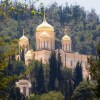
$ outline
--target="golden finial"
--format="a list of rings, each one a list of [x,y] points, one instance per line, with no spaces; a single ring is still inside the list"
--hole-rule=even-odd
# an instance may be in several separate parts
[[[42,20],[46,21],[46,19],[45,8],[43,4],[44,10],[44,19]]]
[[[25,32],[23,28],[23,35],[24,37],[24,32]]]
[[[66,35],[67,35],[67,29],[65,27],[63,30],[63,34]]]
[[[65,26],[65,28],[63,30],[64,35],[68,35],[70,30],[71,29],[67,26]]]

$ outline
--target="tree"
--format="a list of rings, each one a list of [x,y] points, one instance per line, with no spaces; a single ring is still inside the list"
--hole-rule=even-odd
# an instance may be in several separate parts
[[[65,98],[65,100],[70,100],[71,97],[73,92],[72,93],[73,89],[73,84],[74,86],[73,82],[74,84],[73,80],[73,76],[72,69],[66,68],[65,67],[62,71],[62,81],[61,90]]]
[[[38,60],[34,60],[36,61],[32,61],[32,63],[28,66],[32,66],[32,69],[30,73],[30,77],[32,82],[32,93],[41,94],[45,92],[45,87],[44,83],[45,83],[44,77],[44,73],[43,68],[42,59],[40,63]]]
[[[62,93],[61,92],[51,91],[45,94],[41,95],[41,100],[64,100],[64,97]]]
[[[75,87],[79,85],[79,83],[83,80],[82,71],[82,67],[80,63],[78,61],[75,69],[75,73],[74,71],[75,75],[75,80],[74,83],[75,81],[74,85],[75,83]]]
[[[9,62],[11,57],[12,59],[12,56],[16,54],[16,44],[15,46],[16,41],[15,43],[10,41],[11,42],[7,42],[5,37],[0,37],[0,99],[4,99],[5,97],[5,100],[7,96],[8,94],[8,93],[4,91],[9,87],[9,85],[13,80],[17,79],[17,76],[13,74],[13,73],[8,70],[9,65],[10,67]]]
[[[62,84],[62,73],[61,69],[62,65],[60,52],[58,51],[57,59],[58,57],[57,62],[57,79],[59,83],[59,90]]]
[[[35,94],[37,95],[33,94],[27,99],[30,100],[64,100],[64,97],[61,92],[50,91],[50,92],[40,95]]]
[[[97,46],[97,54],[98,54],[96,58],[94,57],[90,57],[88,61],[90,65],[90,74],[92,78],[92,79],[97,81],[96,92],[97,96],[100,97],[100,41]]]
[[[94,87],[92,85],[87,83],[88,82],[80,82],[79,84],[74,91],[73,96],[74,100],[80,100],[78,99],[83,100],[93,100],[97,97],[96,96],[94,92],[92,87]]]
[[[22,94],[20,92],[19,88],[17,88],[14,86],[15,87],[11,87],[11,88],[9,92],[10,92],[8,99],[9,100],[25,100],[25,96]]]
[[[50,69],[49,76],[50,74],[49,81],[49,90],[55,90],[55,83],[57,76],[57,66],[56,53],[53,51],[52,50],[51,55],[49,61]]]
[[[43,68],[42,61],[41,59],[40,66],[38,71],[38,75],[36,81],[37,79],[37,88],[38,94],[41,94],[45,92],[44,79],[44,75]]]
[[[13,67],[13,71],[12,72],[17,75],[20,76],[21,73],[22,75],[25,71],[25,66],[23,62],[21,61],[14,61],[16,62],[12,62]]]

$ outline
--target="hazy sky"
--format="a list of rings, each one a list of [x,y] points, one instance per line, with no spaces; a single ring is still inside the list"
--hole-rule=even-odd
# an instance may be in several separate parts
[[[69,3],[67,4],[71,4],[75,5],[76,3],[84,7],[85,9],[90,11],[93,7],[99,15],[100,13],[100,0],[42,0],[40,1],[45,1],[45,4],[48,4],[53,2],[56,1],[59,5],[64,4],[67,2]]]
[[[85,8],[85,9],[90,11],[92,8],[96,10],[96,13],[100,15],[100,0],[39,0],[40,2],[44,2],[45,5],[50,5],[48,4],[52,3],[56,1],[59,5],[63,4],[64,5],[67,1],[70,6],[72,4],[73,5],[77,4]],[[18,0],[21,1],[25,1],[23,0]],[[32,0],[30,0],[30,1],[31,1]]]

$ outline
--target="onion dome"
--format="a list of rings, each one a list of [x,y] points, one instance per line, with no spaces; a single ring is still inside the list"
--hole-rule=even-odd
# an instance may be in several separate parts
[[[42,32],[40,35],[40,37],[47,38],[49,37],[49,34],[45,32]]]
[[[45,31],[43,30],[48,31],[54,31],[54,29],[50,24],[49,25],[45,19],[42,23],[43,24],[41,24],[37,27],[36,31]]]
[[[23,36],[18,40],[23,41],[28,41],[28,39],[24,34],[24,29],[23,31]]]
[[[66,36],[62,37],[62,41],[65,40],[71,40],[71,39],[68,35],[64,35]]]
[[[51,25],[47,23],[45,16],[45,10],[44,12],[44,19],[42,23],[42,24],[39,25],[36,29],[36,31],[54,31],[53,25],[52,27]]]

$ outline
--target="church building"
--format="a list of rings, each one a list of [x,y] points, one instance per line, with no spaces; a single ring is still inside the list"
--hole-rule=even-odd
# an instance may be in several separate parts
[[[58,49],[55,50],[55,32],[53,26],[50,25],[46,20],[45,16],[44,14],[44,19],[42,23],[38,26],[37,26],[35,35],[36,39],[36,51],[34,51],[31,49],[29,49],[29,42],[28,38],[24,35],[24,31],[23,30],[23,35],[19,40],[19,55],[22,52],[22,48],[24,47],[25,59],[25,65],[28,65],[31,59],[32,60],[41,60],[42,58],[42,61],[44,64],[49,63],[48,61],[50,57],[51,51],[56,51],[54,52],[58,53]],[[67,33],[62,37],[61,41],[62,47],[59,51],[61,55],[62,64],[65,68],[66,67],[74,69],[78,61],[81,62],[83,71],[83,77],[86,78],[88,77],[88,73],[86,69],[88,65],[87,59],[88,57],[87,55],[76,53],[78,52],[72,52],[71,44],[72,42],[71,37],[68,36]],[[20,59],[20,55],[16,57]]]

